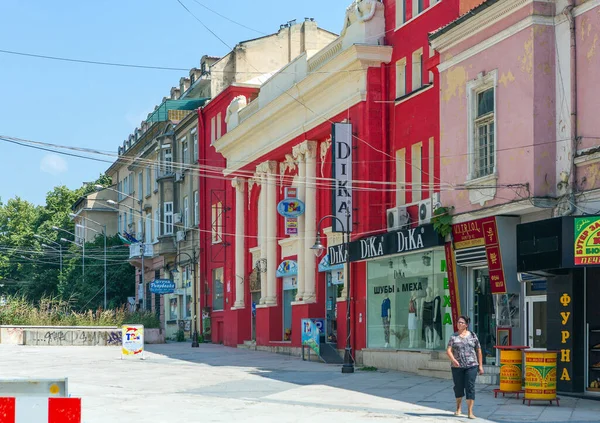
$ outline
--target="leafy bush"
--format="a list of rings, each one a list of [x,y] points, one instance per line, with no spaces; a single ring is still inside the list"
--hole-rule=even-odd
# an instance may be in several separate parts
[[[74,310],[72,301],[61,300],[57,297],[42,297],[37,306],[27,301],[25,297],[6,297],[6,304],[0,307],[0,325],[55,326],[120,326],[124,324],[142,324],[146,328],[159,328],[160,324],[159,320],[155,314],[150,312],[129,312],[125,306],[110,310],[104,310],[100,308],[96,310],[78,311]]]
[[[178,330],[177,334],[176,335],[176,341],[179,342],[185,342],[185,334],[183,330]]]

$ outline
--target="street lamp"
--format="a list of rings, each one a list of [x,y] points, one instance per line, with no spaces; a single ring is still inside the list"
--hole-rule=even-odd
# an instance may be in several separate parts
[[[117,208],[121,206],[125,206],[131,210],[140,213],[141,231],[140,247],[141,259],[141,282],[142,289],[140,297],[141,306],[142,310],[149,309],[150,302],[145,303],[145,275],[144,277],[145,269],[144,265],[145,251],[145,223],[143,220],[143,203],[141,199],[136,199],[136,198],[109,187],[104,187],[100,185],[94,185],[98,189],[109,189],[120,194],[132,199],[138,202],[141,209],[137,210],[130,206],[125,204],[118,203],[113,200],[106,200],[106,203],[111,205]]]
[[[58,243],[40,235],[34,233],[34,237],[47,242],[58,246],[59,248],[58,249],[49,245],[45,244],[47,243],[42,243],[41,246],[44,247],[52,249],[56,251],[59,251],[60,263],[60,272],[62,276],[63,263],[62,256],[62,244]]]
[[[342,373],[354,373],[354,361],[352,357],[350,341],[351,334],[350,325],[350,310],[351,288],[351,268],[349,260],[350,232],[349,233],[350,223],[350,212],[346,210],[346,225],[337,217],[332,215],[327,215],[321,218],[318,223],[315,244],[310,248],[315,251],[315,255],[318,257],[324,252],[325,248],[321,241],[321,232],[320,234],[321,223],[328,218],[336,220],[341,225],[345,238],[345,264],[347,285],[346,287],[347,291],[346,302],[347,307],[346,314],[346,327],[347,331],[346,344],[344,356],[344,362],[342,368]]]
[[[81,225],[77,226],[84,228],[84,242],[85,240],[85,229],[91,230],[99,234],[102,234],[104,238],[104,309],[107,310],[107,244],[106,225],[95,221],[89,218],[82,216],[78,216],[72,213],[68,215],[72,218],[80,217],[91,222],[96,224],[102,227],[102,232],[96,230],[92,228]]]
[[[82,276],[84,284],[85,282],[85,237],[84,237],[82,242],[80,246],[79,243],[65,239],[66,238],[61,238],[61,241],[66,242],[70,242],[78,246],[82,247]],[[71,235],[77,240],[77,236],[71,232],[56,226],[52,226],[52,229],[58,231],[62,231]]]
[[[192,348],[199,348],[199,337],[197,325],[197,321],[196,288],[196,278],[195,273],[196,259],[196,252],[197,251],[193,250],[193,256],[191,256],[185,252],[179,252],[175,258],[175,262],[176,266],[178,265],[177,260],[177,256],[184,254],[188,257],[192,265],[192,284],[193,306],[193,325],[194,323],[192,338]]]

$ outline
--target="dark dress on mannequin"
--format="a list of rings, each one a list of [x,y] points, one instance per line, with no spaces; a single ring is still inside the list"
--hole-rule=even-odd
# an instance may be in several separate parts
[[[422,318],[423,323],[422,330],[422,339],[426,339],[426,328],[432,328],[434,324],[433,320],[434,318],[434,305],[435,299],[431,301],[424,301],[423,305]]]
[[[438,335],[439,339],[443,339],[442,336],[442,329],[441,306],[441,300],[440,296],[436,296],[433,301],[433,305],[434,317],[435,320],[433,324],[434,328]]]

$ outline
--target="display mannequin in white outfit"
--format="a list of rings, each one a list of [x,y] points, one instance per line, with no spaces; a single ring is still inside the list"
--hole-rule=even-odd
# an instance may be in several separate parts
[[[409,348],[413,348],[417,346],[416,333],[417,335],[417,326],[418,304],[415,291],[413,292],[409,301],[408,327],[409,335]]]

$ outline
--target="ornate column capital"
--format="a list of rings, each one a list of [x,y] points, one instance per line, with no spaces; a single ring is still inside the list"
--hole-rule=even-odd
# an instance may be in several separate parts
[[[262,163],[258,165],[257,164],[256,170],[258,173],[275,174],[277,171],[277,162],[275,161],[266,161]]]
[[[238,177],[236,177],[232,179],[231,184],[236,190],[240,192],[244,192],[245,188],[245,184],[246,180],[244,178]]]
[[[298,156],[298,157],[303,156],[304,159],[312,158],[316,158],[317,146],[317,141],[305,141],[293,147],[293,153],[295,157]]]

